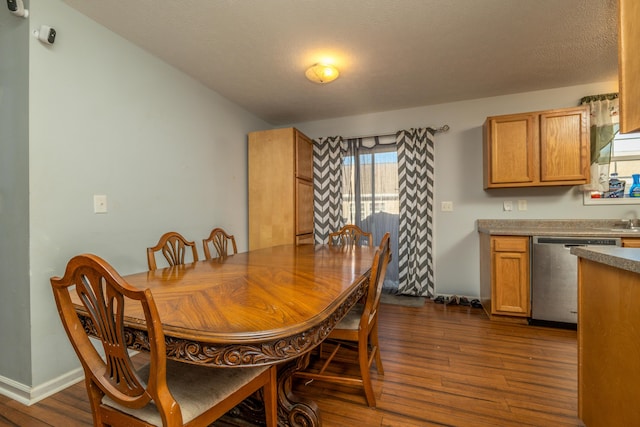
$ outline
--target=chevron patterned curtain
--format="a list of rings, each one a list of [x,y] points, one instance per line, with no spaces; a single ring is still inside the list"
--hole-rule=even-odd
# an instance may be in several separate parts
[[[396,135],[398,154],[399,194],[400,199],[399,216],[399,277],[398,294],[432,297],[435,295],[434,282],[432,242],[433,236],[433,208],[434,158],[433,128],[421,128],[399,131]]]
[[[347,149],[342,137],[332,137],[320,138],[313,143],[314,157],[313,161],[314,171],[314,232],[316,244],[327,244],[329,233],[342,227],[344,223],[342,212],[342,158]]]

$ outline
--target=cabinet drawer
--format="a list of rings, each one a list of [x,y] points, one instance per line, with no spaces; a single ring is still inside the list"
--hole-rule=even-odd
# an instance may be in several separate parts
[[[505,237],[492,237],[492,250],[496,252],[521,252],[526,253],[529,249],[529,237],[525,236],[509,236]]]

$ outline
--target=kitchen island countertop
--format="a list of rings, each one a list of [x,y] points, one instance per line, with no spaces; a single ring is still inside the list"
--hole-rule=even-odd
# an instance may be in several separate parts
[[[579,257],[623,270],[630,271],[636,273],[640,273],[640,248],[626,248],[614,246],[578,246],[570,248],[570,253]]]

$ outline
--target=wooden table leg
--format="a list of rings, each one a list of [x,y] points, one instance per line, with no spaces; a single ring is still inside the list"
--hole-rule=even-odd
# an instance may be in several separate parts
[[[282,427],[321,427],[321,420],[318,406],[314,401],[297,396],[292,390],[292,382],[294,373],[307,367],[309,363],[310,351],[298,358],[284,363],[278,367],[278,425]],[[260,392],[247,399],[230,411],[213,425],[217,427],[235,427],[251,425],[264,425],[264,406],[261,393]]]
[[[307,367],[309,363],[310,351],[302,356],[279,367],[278,372],[278,416],[279,420],[278,424],[282,426],[303,427],[312,427],[321,426],[321,421],[319,409],[315,402],[298,396],[292,391],[292,382],[294,373]]]

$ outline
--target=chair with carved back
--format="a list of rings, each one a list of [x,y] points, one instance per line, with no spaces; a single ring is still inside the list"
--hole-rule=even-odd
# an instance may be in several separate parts
[[[237,247],[234,235],[229,235],[226,231],[221,228],[214,228],[207,239],[203,239],[203,247],[206,261],[212,259],[210,247],[212,245],[216,251],[217,257],[225,257],[229,255],[229,244],[231,242],[232,254],[237,254]]]
[[[106,261],[94,255],[84,254],[73,258],[68,262],[64,277],[51,277],[51,283],[58,311],[64,327],[84,370],[86,385],[92,412],[94,426],[129,426],[133,427],[166,426],[207,426],[251,395],[262,389],[267,426],[277,426],[276,366],[264,366],[222,369],[214,368],[167,360],[165,339],[157,308],[150,289],[140,290],[130,286]],[[137,368],[129,357],[124,325],[124,309],[133,304],[144,313],[149,344],[149,363]],[[105,357],[93,345],[75,310],[72,298],[74,292],[90,319],[88,329],[93,330],[102,345]]]
[[[331,352],[324,361],[324,352],[320,349],[320,363],[324,364],[318,369],[312,368],[296,373],[295,377],[310,380],[326,381],[341,384],[363,386],[368,406],[375,407],[376,403],[370,373],[371,365],[375,362],[378,374],[383,375],[384,371],[380,354],[378,334],[378,310],[387,268],[390,258],[390,234],[386,233],[383,237],[374,257],[369,280],[367,293],[364,303],[359,303],[351,309],[329,334],[324,343],[333,344]],[[357,354],[357,362],[359,370],[359,377],[347,374],[342,371],[328,369],[331,363],[338,360],[337,355],[341,349],[355,350]]]
[[[187,248],[191,248],[193,262],[199,261],[195,242],[186,240],[180,233],[171,231],[163,234],[155,246],[147,248],[147,258],[149,270],[156,270],[157,268],[155,254],[160,251],[163,255],[170,266],[185,264]]]
[[[373,239],[372,234],[364,231],[354,224],[347,224],[338,231],[329,233],[329,245],[340,245],[345,246],[362,245],[366,242],[368,246],[373,246]]]

